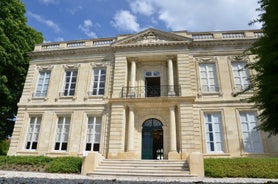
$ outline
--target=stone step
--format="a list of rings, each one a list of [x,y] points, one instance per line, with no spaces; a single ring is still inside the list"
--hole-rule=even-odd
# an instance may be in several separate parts
[[[187,161],[183,161],[161,160],[112,160],[104,159],[100,164],[95,170],[93,173],[89,173],[88,175],[93,175],[126,176],[144,176],[161,177],[165,176],[170,177],[187,177],[191,176],[189,171],[189,167]]]

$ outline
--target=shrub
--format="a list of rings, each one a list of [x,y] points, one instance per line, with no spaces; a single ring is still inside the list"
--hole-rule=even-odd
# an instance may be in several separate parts
[[[278,158],[206,158],[208,159],[204,159],[205,171],[205,176],[210,177],[236,177],[259,178],[278,178]]]
[[[9,147],[10,143],[9,140],[2,140],[0,143],[0,155],[7,155],[7,154]]]
[[[46,170],[47,172],[56,173],[80,173],[82,164],[82,158],[76,157],[58,157],[54,159],[46,166]]]
[[[82,158],[76,157],[60,157],[52,158],[54,157],[36,156],[0,156],[0,169],[5,170],[27,171],[38,171],[42,172],[63,173],[81,173]]]

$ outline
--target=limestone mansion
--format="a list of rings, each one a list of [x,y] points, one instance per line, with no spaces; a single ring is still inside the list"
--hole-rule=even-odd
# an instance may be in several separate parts
[[[242,95],[234,96],[238,92],[244,90],[250,83],[250,76],[255,75],[245,67],[247,63],[254,61],[254,55],[242,54],[252,43],[262,35],[262,30],[217,31],[213,32],[190,32],[184,31],[166,32],[151,28],[135,34],[121,35],[115,37],[65,42],[45,43],[36,46],[33,52],[29,53],[31,60],[22,96],[18,104],[18,113],[8,155],[83,156],[87,152],[96,152],[106,159],[132,159],[187,160],[189,155],[194,152],[199,152],[205,157],[273,156],[278,154],[278,137],[268,138],[268,134],[253,129],[260,123],[257,118],[258,110],[252,105],[243,100],[253,94],[252,90]]]

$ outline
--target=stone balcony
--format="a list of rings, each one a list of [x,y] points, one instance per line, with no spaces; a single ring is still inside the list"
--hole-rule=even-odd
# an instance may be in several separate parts
[[[146,86],[128,87],[123,87],[122,90],[121,97],[124,98],[136,98],[155,97],[161,97],[176,96],[180,96],[180,86],[178,85],[163,85],[159,86]]]

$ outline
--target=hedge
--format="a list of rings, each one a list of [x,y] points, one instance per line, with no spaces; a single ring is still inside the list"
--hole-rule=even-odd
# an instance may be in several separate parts
[[[204,164],[205,176],[210,177],[221,177],[219,178],[228,177],[232,177],[255,178],[278,178],[278,158],[208,158],[204,159]]]
[[[78,157],[57,157],[33,156],[0,156],[0,169],[3,170],[25,171],[49,172],[52,173],[81,173],[82,158]]]

